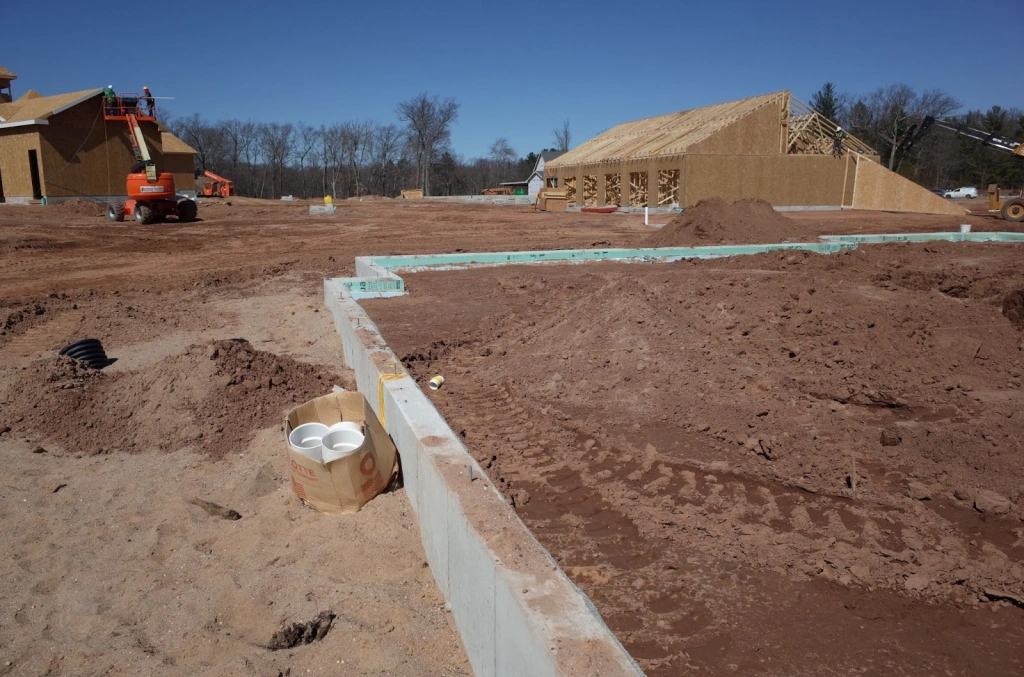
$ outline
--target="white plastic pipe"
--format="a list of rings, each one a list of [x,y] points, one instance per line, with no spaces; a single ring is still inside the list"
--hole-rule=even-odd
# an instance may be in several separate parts
[[[329,463],[352,453],[362,446],[365,438],[360,431],[348,429],[340,429],[328,433],[323,436],[320,449],[322,461],[325,465]]]
[[[649,225],[649,208],[645,206],[645,212],[644,210],[645,218],[645,225]]]

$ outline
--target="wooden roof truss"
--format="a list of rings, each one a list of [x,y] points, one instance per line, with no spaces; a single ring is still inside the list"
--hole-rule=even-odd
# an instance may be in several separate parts
[[[549,167],[586,166],[612,162],[646,161],[656,158],[683,154],[692,146],[706,139],[765,105],[782,105],[787,92],[777,92],[769,94],[620,124],[548,163]]]
[[[832,154],[837,123],[828,119],[797,98],[791,96],[789,107],[787,154]],[[877,151],[859,139],[846,132],[842,143],[844,153],[878,155]]]

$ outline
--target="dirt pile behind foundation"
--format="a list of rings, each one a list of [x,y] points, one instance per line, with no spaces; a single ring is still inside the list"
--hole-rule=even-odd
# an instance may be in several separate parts
[[[177,450],[188,446],[217,457],[242,450],[256,432],[281,420],[288,407],[329,392],[334,384],[342,384],[339,376],[325,369],[259,350],[243,340],[224,340],[190,346],[184,353],[163,360],[147,370],[137,372],[95,371],[63,356],[38,360],[29,368],[31,376],[22,381],[12,399],[12,412],[20,427],[33,428],[46,443],[53,443],[67,453],[89,454],[143,451],[150,449]]]
[[[770,243],[798,239],[800,228],[797,223],[775,211],[769,202],[756,198],[740,200],[730,205],[720,198],[710,198],[698,202],[696,206],[687,209],[650,237],[649,244],[660,247],[700,245]]]
[[[51,206],[48,208],[66,215],[93,216],[97,217],[104,216],[106,212],[104,205],[93,201],[76,199],[63,202]]]

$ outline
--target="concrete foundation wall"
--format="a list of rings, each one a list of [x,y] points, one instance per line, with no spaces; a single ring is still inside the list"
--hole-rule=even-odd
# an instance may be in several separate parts
[[[29,150],[36,150],[41,172],[41,158],[40,139],[35,127],[16,127],[7,129],[0,129],[0,181],[5,199],[10,202],[28,201],[32,196],[32,186],[28,155]]]
[[[483,471],[390,350],[364,311],[336,281],[326,280],[324,297],[343,342],[346,362],[355,372],[359,391],[365,394],[399,449],[406,490],[417,517],[426,555],[436,582],[447,599],[475,675],[482,677],[517,675],[533,677],[578,676],[640,676],[640,670],[604,624],[587,598],[572,584],[503,499]]]
[[[537,199],[535,195],[465,195],[461,196],[424,196],[422,200],[459,202],[493,204],[500,205],[526,205],[531,204]]]

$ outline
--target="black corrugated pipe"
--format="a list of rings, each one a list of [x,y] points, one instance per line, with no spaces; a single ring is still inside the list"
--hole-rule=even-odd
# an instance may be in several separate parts
[[[72,358],[85,364],[94,369],[102,369],[116,361],[116,358],[108,358],[103,348],[101,342],[97,339],[89,338],[76,341],[67,345],[60,350],[59,354]]]

